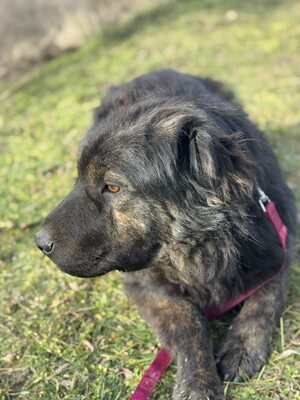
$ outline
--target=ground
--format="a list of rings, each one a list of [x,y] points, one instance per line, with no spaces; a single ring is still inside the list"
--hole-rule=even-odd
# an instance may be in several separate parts
[[[0,97],[0,179],[1,185],[0,208],[0,308],[0,399],[32,399],[109,400],[126,399],[160,346],[153,334],[124,293],[121,274],[113,273],[97,279],[83,280],[65,275],[38,251],[33,244],[33,236],[44,216],[61,200],[71,187],[76,173],[76,154],[78,144],[90,122],[92,111],[109,85],[124,81],[150,70],[169,67],[199,75],[208,75],[223,81],[235,92],[252,119],[258,123],[270,140],[300,206],[300,23],[300,3],[296,1],[261,1],[243,2],[236,0],[166,1],[159,6],[145,8],[142,13],[118,26],[105,28],[78,51],[65,54],[14,82],[2,83]],[[224,384],[227,399],[239,400],[244,399],[300,399],[300,245],[299,240],[289,280],[286,310],[272,343],[272,351],[268,362],[261,372],[248,382]],[[170,400],[176,369],[172,365],[156,390],[153,400]]]

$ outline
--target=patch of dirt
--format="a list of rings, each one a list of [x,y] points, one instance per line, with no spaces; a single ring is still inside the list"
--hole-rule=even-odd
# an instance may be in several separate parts
[[[101,27],[116,24],[126,16],[137,14],[145,4],[150,4],[150,0],[133,0],[129,1],[117,0],[32,0],[28,1],[20,0],[0,0],[0,79],[19,75],[38,63],[55,57],[63,51],[75,49],[81,46],[89,35],[98,31]],[[151,4],[159,3],[159,0],[153,0]]]

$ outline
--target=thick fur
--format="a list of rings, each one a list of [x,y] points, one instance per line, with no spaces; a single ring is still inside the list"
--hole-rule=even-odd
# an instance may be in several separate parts
[[[201,310],[206,307],[220,304],[269,278],[279,270],[284,254],[272,224],[266,219],[259,205],[257,188],[261,187],[275,203],[282,218],[289,230],[287,258],[289,262],[296,221],[294,199],[282,176],[276,160],[266,140],[235,101],[232,93],[226,92],[222,85],[209,79],[202,79],[168,70],[146,74],[121,86],[111,88],[95,113],[94,123],[81,145],[78,167],[78,179],[71,193],[47,218],[39,235],[46,235],[54,244],[49,256],[64,271],[77,276],[86,277],[101,275],[114,269],[125,271],[126,287],[142,314],[154,328],[161,340],[174,354],[178,366],[177,381],[173,397],[178,400],[223,399],[223,392],[217,371],[222,378],[238,380],[246,376],[251,376],[261,368],[267,357],[269,340],[276,322],[282,311],[284,298],[284,275],[267,285],[246,301],[219,346],[215,360],[206,321]],[[118,185],[121,189],[118,193],[108,193],[106,184]]]

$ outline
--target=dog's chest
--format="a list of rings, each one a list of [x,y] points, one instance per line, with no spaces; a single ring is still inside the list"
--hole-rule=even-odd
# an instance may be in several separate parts
[[[156,263],[148,269],[136,272],[135,274],[137,278],[148,286],[150,285],[154,287],[156,291],[161,291],[169,295],[175,295],[185,296],[201,307],[208,307],[214,304],[218,304],[228,297],[228,293],[231,291],[234,280],[232,277],[235,270],[235,266],[231,258],[228,254],[224,254],[220,245],[212,241],[198,246],[176,245],[163,249]]]

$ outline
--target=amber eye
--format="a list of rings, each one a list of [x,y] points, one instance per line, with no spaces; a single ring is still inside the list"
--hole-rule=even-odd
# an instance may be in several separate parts
[[[104,188],[104,191],[107,192],[112,193],[116,193],[120,191],[120,187],[116,185],[114,185],[106,184]]]

